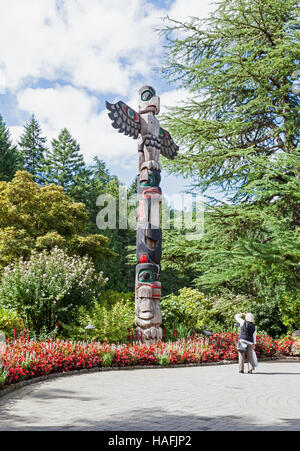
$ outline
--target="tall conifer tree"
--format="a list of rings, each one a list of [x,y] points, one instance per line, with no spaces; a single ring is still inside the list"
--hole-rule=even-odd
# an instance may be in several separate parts
[[[300,97],[293,85],[299,66],[299,17],[300,9],[298,0],[221,0],[209,18],[204,20],[194,18],[184,23],[169,20],[165,30],[168,41],[166,63],[163,69],[165,76],[191,92],[184,104],[171,110],[164,118],[173,136],[181,146],[181,154],[174,161],[166,162],[170,171],[193,177],[194,187],[202,192],[215,187],[222,189],[231,202],[209,207],[205,223],[206,233],[201,241],[188,243],[191,258],[199,271],[198,286],[215,291],[221,286],[277,303],[284,312],[287,301],[299,306],[292,311],[300,313],[300,263],[300,162],[299,157],[300,119],[299,115]]]
[[[44,155],[46,148],[45,144],[46,142],[46,138],[42,136],[42,132],[39,124],[34,115],[33,114],[31,120],[25,124],[23,133],[18,141],[23,169],[26,170],[33,175],[35,181],[38,182],[43,180],[43,176],[42,172],[44,163]]]
[[[73,138],[68,130],[65,127],[60,133],[57,139],[52,139],[52,148],[46,151],[45,167],[46,179],[48,183],[54,183],[63,187],[66,193],[70,195],[75,200],[81,200],[80,197],[81,187],[85,180],[87,180],[88,174],[82,154],[80,152],[80,144]]]
[[[0,180],[5,181],[11,181],[15,173],[18,168],[19,162],[19,157],[18,152],[16,147],[12,145],[9,131],[5,124],[1,115],[0,116]]]

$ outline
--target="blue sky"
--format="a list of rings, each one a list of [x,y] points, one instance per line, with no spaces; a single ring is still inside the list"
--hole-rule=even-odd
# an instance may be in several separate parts
[[[18,140],[24,124],[34,112],[49,142],[66,126],[80,143],[82,152],[88,164],[95,155],[105,161],[111,173],[115,174],[128,186],[136,175],[137,161],[137,142],[119,134],[111,127],[105,108],[105,99],[113,102],[121,99],[137,110],[137,94],[140,87],[145,83],[153,85],[161,99],[162,111],[186,98],[187,92],[167,83],[153,70],[162,64],[163,56],[162,41],[155,29],[163,24],[161,18],[168,15],[173,18],[184,21],[190,16],[207,17],[212,8],[209,0],[28,0],[0,0],[1,13],[0,20],[0,39],[3,44],[0,56],[0,112],[10,129],[13,140]],[[162,175],[162,189],[166,196],[182,191],[188,182],[179,177]]]

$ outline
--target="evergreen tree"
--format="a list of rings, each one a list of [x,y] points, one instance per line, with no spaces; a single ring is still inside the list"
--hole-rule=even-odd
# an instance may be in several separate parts
[[[94,233],[99,233],[96,223],[96,217],[99,210],[96,204],[97,199],[99,195],[105,193],[109,183],[113,177],[109,173],[109,171],[106,166],[105,162],[101,160],[97,157],[95,157],[92,164],[88,167],[89,175],[89,179],[88,183],[85,183],[84,188],[83,202],[85,203],[88,215],[89,215],[89,223],[88,228],[89,232]]]
[[[88,179],[88,173],[84,161],[83,156],[80,152],[80,145],[71,135],[69,131],[65,128],[60,133],[57,139],[52,139],[52,149],[46,150],[45,164],[44,168],[46,176],[46,181],[49,183],[54,183],[63,187],[66,193],[74,200],[82,200],[82,187]]]
[[[191,175],[195,180],[195,185],[203,191],[216,185],[226,188],[236,188],[234,200],[251,201],[251,193],[245,190],[253,181],[261,179],[273,160],[284,154],[291,157],[285,164],[290,166],[284,177],[299,177],[299,164],[297,148],[300,136],[299,97],[292,89],[292,77],[299,65],[299,0],[221,0],[217,10],[206,20],[194,19],[184,24],[172,21],[166,31],[169,42],[166,65],[163,69],[165,76],[180,83],[192,93],[183,106],[170,109],[170,113],[164,118],[185,151],[175,161],[170,160],[170,168],[185,175]],[[172,33],[176,29],[176,37],[172,39]]]
[[[0,180],[5,181],[10,181],[13,177],[18,168],[19,162],[19,157],[18,152],[16,147],[12,145],[10,138],[10,134],[8,129],[5,124],[1,115],[0,116]]]
[[[293,76],[299,65],[299,0],[221,0],[215,12],[206,21],[194,18],[185,23],[170,21],[165,30],[168,41],[166,64],[162,71],[168,79],[175,81],[190,92],[190,98],[181,106],[171,109],[164,119],[182,149],[178,158],[166,163],[170,171],[193,177],[193,187],[203,192],[217,186],[224,191],[231,203],[210,203],[206,213],[206,233],[200,242],[187,244],[191,261],[198,272],[197,286],[214,292],[224,287],[272,302],[276,299],[278,308],[283,308],[286,299],[299,299],[300,199],[300,169],[299,152],[300,122],[299,112],[300,98],[292,89]],[[165,257],[171,262],[176,248]]]
[[[39,124],[34,115],[33,114],[31,119],[24,127],[24,131],[19,140],[18,143],[20,150],[21,159],[22,163],[22,168],[32,174],[36,182],[43,180],[43,174],[42,174],[44,162],[44,157],[46,138],[42,136],[42,132]]]
[[[116,229],[111,229],[99,230],[99,232],[109,238],[108,245],[119,256],[112,261],[103,262],[103,268],[104,274],[108,276],[109,278],[106,288],[125,292],[134,291],[135,281],[135,269],[136,261],[133,261],[128,258],[131,251],[136,242],[136,231],[131,229],[129,226],[126,228],[120,227],[120,214],[126,214],[125,211],[120,212],[120,202],[121,200],[119,196],[121,184],[117,177],[112,176],[105,188],[105,193],[113,196],[116,201]],[[123,195],[127,194],[128,200],[132,194],[137,192],[136,191],[135,181],[127,192],[124,191]],[[134,207],[127,205],[127,215]]]

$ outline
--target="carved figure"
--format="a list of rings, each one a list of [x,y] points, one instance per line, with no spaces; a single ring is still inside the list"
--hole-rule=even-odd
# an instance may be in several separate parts
[[[139,100],[138,113],[121,101],[114,104],[106,103],[112,124],[119,132],[138,140],[138,215],[136,252],[137,258],[135,292],[136,330],[141,341],[149,344],[162,340],[162,334],[161,326],[162,320],[160,307],[161,291],[160,275],[161,269],[160,265],[162,250],[162,232],[160,226],[160,219],[162,192],[160,187],[161,175],[161,166],[159,162],[160,153],[170,159],[174,159],[179,149],[168,132],[159,126],[159,122],[155,116],[160,113],[160,100],[152,86],[143,86],[139,91]]]

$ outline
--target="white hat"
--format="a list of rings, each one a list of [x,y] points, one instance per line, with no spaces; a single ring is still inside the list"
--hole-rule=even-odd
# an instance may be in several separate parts
[[[249,322],[254,323],[254,315],[251,313],[246,313],[245,318],[246,321]]]

